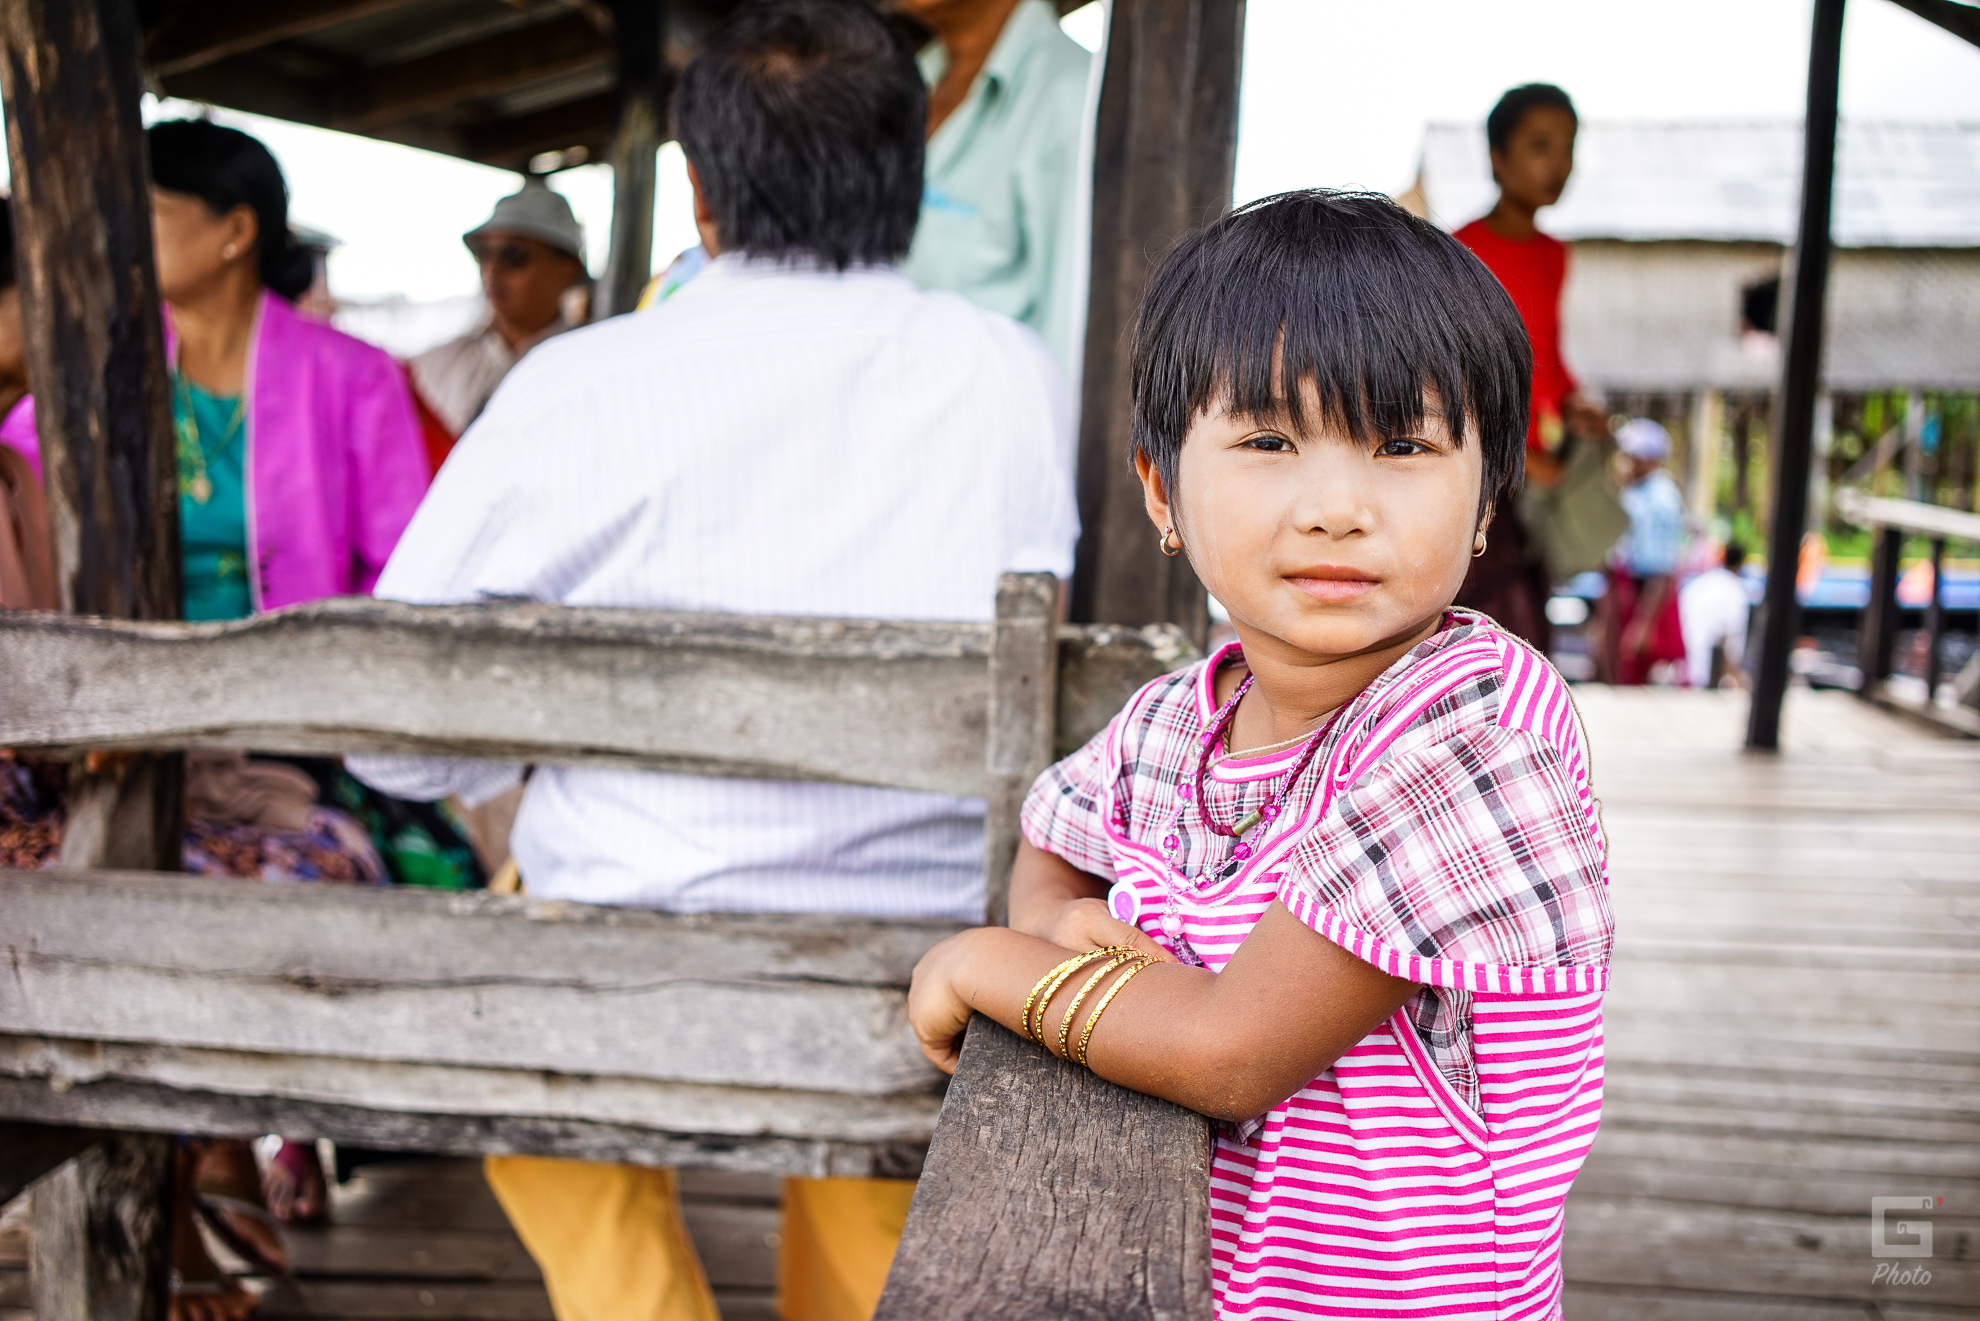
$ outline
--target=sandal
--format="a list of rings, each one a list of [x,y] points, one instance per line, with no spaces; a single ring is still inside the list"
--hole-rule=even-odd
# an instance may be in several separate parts
[[[226,1247],[249,1265],[255,1273],[290,1279],[291,1272],[286,1252],[271,1252],[268,1246],[243,1231],[231,1218],[239,1216],[264,1225],[279,1251],[280,1233],[276,1220],[265,1207],[236,1197],[195,1191],[193,1195],[193,1208],[201,1221]]]
[[[175,1270],[171,1274],[168,1321],[244,1321],[259,1310],[260,1300],[231,1277],[221,1275],[214,1278],[185,1279]]]

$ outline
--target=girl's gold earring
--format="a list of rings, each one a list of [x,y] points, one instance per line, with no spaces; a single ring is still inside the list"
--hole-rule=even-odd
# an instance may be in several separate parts
[[[1483,555],[1487,547],[1487,538],[1481,534],[1475,542],[1472,558],[1477,558]]]
[[[1159,543],[1161,551],[1165,556],[1173,557],[1179,554],[1184,547],[1178,539],[1172,548],[1171,544],[1173,527],[1165,527],[1162,532]]]

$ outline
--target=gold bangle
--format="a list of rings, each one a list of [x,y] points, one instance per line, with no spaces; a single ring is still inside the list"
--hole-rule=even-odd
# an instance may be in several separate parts
[[[1072,1061],[1086,1067],[1089,1043],[1096,1024],[1111,1001],[1130,980],[1141,971],[1156,962],[1154,958],[1143,955],[1140,961],[1120,976],[1095,1005],[1085,1024]]]
[[[1070,1060],[1069,1045],[1071,1027],[1081,1004],[1087,996],[1110,972],[1133,959],[1147,957],[1129,947],[1115,949],[1112,959],[1089,977],[1075,996],[1065,1013],[1058,1038],[1059,1056]]]
[[[1067,980],[1080,968],[1112,952],[1111,947],[1081,953],[1069,958],[1046,973],[1033,988],[1023,1007],[1023,1022],[1025,1034],[1039,1044],[1044,1045],[1043,1028],[1045,1014],[1050,1001]],[[1037,1027],[1033,1028],[1034,1006],[1036,1010]]]

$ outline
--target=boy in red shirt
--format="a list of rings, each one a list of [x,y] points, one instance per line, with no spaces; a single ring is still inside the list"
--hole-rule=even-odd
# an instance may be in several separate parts
[[[1548,487],[1560,479],[1561,465],[1556,456],[1568,431],[1596,437],[1607,433],[1604,416],[1583,397],[1560,352],[1560,306],[1568,258],[1565,244],[1537,230],[1536,211],[1557,201],[1571,173],[1578,119],[1568,94],[1552,84],[1528,84],[1508,91],[1489,114],[1486,126],[1494,178],[1502,191],[1491,212],[1457,230],[1454,236],[1482,260],[1509,292],[1531,339],[1534,368],[1532,403],[1526,453],[1526,477]],[[1544,560],[1511,501],[1504,503],[1493,520],[1486,544],[1457,599],[1458,603],[1489,614],[1505,628],[1545,651],[1552,640],[1544,609],[1552,587]]]

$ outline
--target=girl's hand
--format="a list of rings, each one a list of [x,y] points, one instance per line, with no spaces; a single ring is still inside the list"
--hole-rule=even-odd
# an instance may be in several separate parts
[[[946,1073],[953,1074],[959,1060],[963,1035],[974,1010],[957,992],[951,971],[967,953],[966,944],[977,931],[967,931],[940,942],[924,955],[913,972],[908,1000],[910,1020],[924,1055]]]
[[[1028,933],[1077,952],[1114,946],[1130,946],[1163,962],[1179,961],[1140,929],[1114,918],[1105,900],[1094,898],[1077,898],[1048,909],[1025,928]]]

